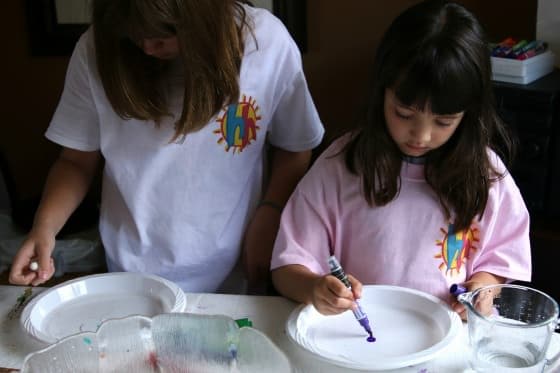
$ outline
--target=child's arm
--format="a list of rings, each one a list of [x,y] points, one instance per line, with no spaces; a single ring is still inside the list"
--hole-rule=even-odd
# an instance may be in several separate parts
[[[310,271],[307,267],[300,265],[288,265],[272,270],[272,280],[277,290],[286,297],[301,303],[308,304],[313,304],[316,309],[321,313],[327,315],[338,314],[354,307],[354,299],[360,297],[361,293],[362,284],[349,274],[348,277],[352,285],[352,290],[348,289],[341,281],[331,275],[320,276]]]
[[[263,197],[264,204],[260,204],[249,224],[245,234],[243,256],[244,265],[247,276],[250,293],[263,293],[270,281],[270,264],[273,247],[280,221],[280,214],[283,207],[298,183],[305,173],[309,165],[311,157],[311,151],[291,152],[273,147],[269,181]]]
[[[101,154],[97,151],[87,152],[64,148],[50,170],[40,204],[35,215],[32,228],[13,260],[9,279],[11,284],[36,286],[45,282],[54,274],[55,270],[51,256],[54,249],[56,236],[73,212],[84,198],[89,188],[101,159]],[[29,271],[29,265],[32,260],[37,260],[39,265],[38,271]]]
[[[501,284],[505,283],[505,278],[498,276],[492,274],[487,272],[478,272],[473,274],[468,281],[464,283],[464,285],[468,291],[473,291],[479,288],[484,286],[497,284]],[[464,305],[459,302],[455,300],[452,304],[452,307],[455,312],[459,313],[462,319],[466,321],[466,309]]]

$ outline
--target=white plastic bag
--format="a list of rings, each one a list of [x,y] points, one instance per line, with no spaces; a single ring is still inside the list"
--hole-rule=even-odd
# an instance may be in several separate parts
[[[67,272],[94,272],[104,270],[105,266],[105,260],[104,251],[98,234],[96,230],[90,230],[72,235],[72,238],[56,240],[55,247],[52,255],[55,263],[55,277],[60,276]],[[26,235],[17,229],[12,223],[11,217],[5,213],[0,213],[0,273],[8,269],[10,266]]]

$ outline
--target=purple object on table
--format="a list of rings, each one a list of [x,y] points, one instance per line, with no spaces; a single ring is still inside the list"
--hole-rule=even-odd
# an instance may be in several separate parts
[[[369,335],[367,339],[368,342],[375,342],[376,339],[373,335],[369,320],[367,316],[363,311],[359,302],[356,300],[355,302],[357,307],[352,311],[356,319]],[[330,270],[332,275],[344,283],[347,288],[351,289],[351,285],[344,271],[335,256],[331,256],[328,260]]]
[[[467,288],[461,285],[457,284],[452,284],[449,290],[452,295],[457,296],[464,293],[468,291]]]

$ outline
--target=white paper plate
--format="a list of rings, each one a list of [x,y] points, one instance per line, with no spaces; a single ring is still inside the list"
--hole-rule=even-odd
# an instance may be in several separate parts
[[[368,315],[377,342],[371,343],[366,341],[367,335],[350,311],[338,315],[330,316],[321,315],[312,305],[302,306],[293,311],[286,324],[287,334],[295,343],[319,358],[336,365],[348,368],[364,370],[378,370],[395,369],[415,365],[432,359],[445,350],[461,332],[462,322],[458,314],[451,310],[449,306],[439,299],[426,293],[402,287],[378,285],[370,285],[363,288],[361,303],[362,308]]]
[[[95,332],[101,323],[106,320],[116,318],[121,318],[132,315],[139,315],[151,317],[161,313],[178,312],[184,311],[186,306],[186,298],[184,292],[175,284],[158,276],[126,272],[109,273],[82,277],[58,285],[45,291],[30,301],[24,309],[20,318],[20,322],[24,330],[39,341],[51,344],[70,335],[82,332]]]

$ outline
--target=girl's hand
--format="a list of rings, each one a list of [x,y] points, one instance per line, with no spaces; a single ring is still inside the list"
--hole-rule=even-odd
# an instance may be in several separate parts
[[[455,299],[452,304],[452,309],[459,314],[462,320],[467,320],[467,310],[465,306],[457,300]],[[479,282],[473,282],[469,281],[465,283],[462,285],[466,287],[468,292],[470,292],[474,291],[479,288],[484,286],[487,285]]]
[[[362,284],[352,276],[348,274],[348,278],[352,286],[352,290],[348,289],[342,282],[332,275],[327,275],[319,278],[315,282],[313,288],[312,303],[319,312],[324,315],[335,315],[356,307],[355,302],[361,295]]]
[[[501,284],[505,282],[504,278],[485,272],[478,272],[473,275],[470,280],[463,284],[467,289],[470,292],[485,286],[492,285]],[[493,310],[493,300],[495,295],[495,291],[488,291],[487,293],[481,294],[477,297],[475,309],[483,315],[487,316],[492,314]],[[467,320],[467,311],[465,306],[455,299],[452,303],[452,309],[459,314],[462,320]]]
[[[11,268],[9,278],[9,282],[16,285],[29,285],[36,286],[42,284],[52,277],[55,271],[54,262],[51,255],[55,245],[55,236],[45,232],[35,231],[31,231],[14,258]],[[30,264],[33,260],[38,262],[38,270],[34,271],[30,269]]]

